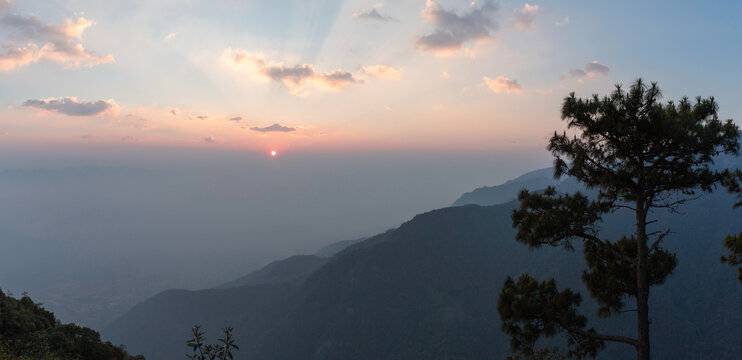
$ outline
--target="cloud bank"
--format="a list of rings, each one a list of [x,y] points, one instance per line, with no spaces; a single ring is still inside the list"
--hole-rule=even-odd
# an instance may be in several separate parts
[[[66,67],[86,67],[115,62],[112,55],[99,56],[83,47],[81,40],[83,32],[93,24],[93,22],[81,16],[75,21],[67,19],[60,25],[44,24],[34,15],[22,15],[6,13],[0,17],[0,27],[8,30],[10,34],[4,41],[8,44],[8,50],[0,54],[0,71],[8,71],[43,60],[48,60],[62,64]],[[8,7],[9,2],[0,0],[0,11],[4,7]]]
[[[100,100],[93,102],[83,102],[74,97],[65,97],[61,98],[35,99],[26,100],[22,105],[26,107],[35,108],[58,113],[70,116],[76,116],[80,117],[89,116],[104,115],[115,116],[118,112],[118,107],[113,100]]]
[[[420,51],[438,53],[451,53],[460,50],[464,43],[471,41],[487,40],[492,38],[492,33],[498,29],[498,24],[494,21],[494,16],[498,9],[494,2],[487,0],[478,8],[474,2],[467,12],[460,14],[454,10],[447,10],[432,1],[428,0],[422,14],[427,21],[434,25],[434,29],[432,33],[415,38],[415,46]]]
[[[264,133],[268,132],[291,132],[296,131],[296,129],[291,127],[282,126],[277,123],[273,123],[275,124],[265,127],[253,127],[249,129],[251,130]]]

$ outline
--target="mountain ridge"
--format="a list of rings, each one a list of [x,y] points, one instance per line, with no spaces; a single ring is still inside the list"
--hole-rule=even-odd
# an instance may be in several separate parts
[[[242,355],[252,359],[302,360],[367,359],[477,359],[503,357],[509,353],[508,338],[500,332],[500,321],[495,309],[499,289],[506,277],[527,272],[540,279],[556,276],[560,288],[570,287],[583,293],[583,311],[598,330],[631,334],[634,328],[630,316],[621,321],[605,321],[594,316],[595,305],[579,280],[584,261],[577,253],[550,248],[531,251],[515,241],[509,214],[518,202],[488,206],[470,205],[438,209],[417,215],[399,227],[345,248],[300,282],[295,284],[249,286],[231,289],[224,293],[169,293],[181,295],[148,299],[105,330],[111,337],[153,360],[168,358],[168,354],[178,350],[187,334],[187,326],[208,319],[211,332],[223,326],[235,326]],[[711,356],[718,359],[732,359],[742,348],[734,339],[742,335],[742,330],[737,325],[742,319],[734,304],[742,295],[733,273],[717,261],[722,252],[721,241],[726,233],[739,231],[739,214],[731,208],[734,200],[729,194],[718,192],[695,201],[682,210],[686,215],[656,214],[663,225],[671,227],[678,234],[667,240],[669,250],[677,252],[681,264],[664,286],[656,288],[652,300],[655,355],[664,358]],[[618,213],[609,216],[603,227],[605,237],[618,238],[633,223],[630,215]],[[195,314],[178,315],[179,327],[171,326],[167,316],[153,323],[150,313],[156,309],[166,311],[180,303]],[[620,345],[610,345],[600,358],[625,358],[631,354]],[[556,186],[563,191],[574,191],[576,184],[568,180]],[[230,308],[239,315],[232,316],[209,308]],[[162,339],[157,336],[163,333],[180,335]],[[233,306],[232,295],[241,298]],[[226,300],[215,294],[230,294]]]

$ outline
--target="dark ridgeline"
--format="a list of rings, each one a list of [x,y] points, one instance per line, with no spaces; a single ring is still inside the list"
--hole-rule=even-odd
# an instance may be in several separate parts
[[[556,277],[559,286],[587,293],[579,279],[584,262],[579,245],[574,253],[548,248],[533,252],[516,242],[510,214],[518,206],[516,202],[495,205],[485,196],[468,200],[481,206],[473,205],[441,209],[419,215],[398,228],[373,237],[339,252],[299,283],[276,283],[197,291],[169,290],[138,305],[103,331],[106,336],[151,360],[170,359],[183,353],[193,324],[202,324],[207,333],[216,334],[225,326],[234,326],[235,341],[241,347],[236,357],[249,360],[376,359],[501,359],[510,354],[509,337],[500,330],[501,322],[496,310],[498,295],[505,278],[527,272],[537,278]],[[718,262],[724,252],[721,241],[726,234],[739,232],[739,214],[732,208],[734,197],[720,190],[682,207],[682,215],[658,213],[659,220],[675,231],[667,249],[677,254],[680,264],[665,285],[654,290],[651,298],[654,353],[658,358],[699,358],[734,359],[742,351],[739,303],[742,290],[728,266]],[[607,216],[602,235],[616,240],[636,223],[626,212]],[[593,317],[588,320],[597,330],[629,334],[637,325],[630,314],[608,322]],[[601,353],[601,358],[633,358],[632,349],[613,345]],[[556,185],[559,192],[573,192],[581,188],[575,181],[566,180]],[[586,314],[594,314],[599,306],[590,299],[585,299],[580,310]],[[724,166],[741,166],[739,158],[724,158]]]
[[[244,286],[277,283],[298,283],[302,281],[309,275],[326,263],[327,259],[325,258],[313,255],[297,255],[285,259],[273,262],[259,270],[229,282],[217,286],[218,289],[224,289]]]

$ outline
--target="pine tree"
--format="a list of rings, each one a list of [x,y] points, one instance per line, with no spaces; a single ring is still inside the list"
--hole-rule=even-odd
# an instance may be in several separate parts
[[[582,194],[558,194],[553,187],[537,194],[523,190],[519,195],[520,205],[511,216],[517,231],[516,240],[533,248],[552,246],[573,249],[576,241],[581,242],[587,266],[582,278],[591,296],[599,304],[598,317],[622,315],[627,302],[634,298],[636,304],[637,332],[635,337],[601,334],[587,327],[587,318],[577,312],[582,297],[571,289],[559,290],[553,279],[540,282],[525,273],[517,280],[507,278],[498,301],[498,310],[503,322],[503,330],[510,335],[512,348],[529,358],[541,358],[544,350],[535,347],[539,339],[560,334],[567,336],[566,358],[595,357],[608,341],[627,344],[635,348],[640,360],[650,360],[650,317],[648,301],[651,287],[662,284],[677,265],[676,255],[664,249],[663,243],[672,237],[670,229],[648,232],[648,225],[659,226],[651,216],[658,211],[675,210],[684,203],[712,190],[725,179],[726,173],[712,168],[715,155],[739,153],[738,128],[730,121],[718,120],[716,102],[711,98],[662,103],[660,90],[655,82],[648,86],[640,78],[626,92],[619,84],[609,96],[580,99],[573,93],[564,99],[561,116],[578,135],[554,134],[547,147],[555,157],[555,177],[571,176],[589,189],[597,192],[597,196],[589,197]],[[598,226],[605,215],[617,211],[631,211],[635,217],[635,228],[620,240],[612,241],[600,237]]]

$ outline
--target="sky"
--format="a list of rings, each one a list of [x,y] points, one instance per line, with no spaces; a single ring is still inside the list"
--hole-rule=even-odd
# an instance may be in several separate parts
[[[211,148],[264,152],[401,150],[516,151],[543,149],[549,134],[564,127],[559,117],[560,102],[571,90],[582,96],[607,93],[615,83],[627,84],[639,77],[659,83],[667,100],[686,96],[716,96],[722,117],[740,119],[741,74],[738,61],[742,54],[740,15],[742,6],[738,1],[668,1],[576,2],[457,1],[251,0],[243,1],[155,0],[107,1],[55,0],[0,0],[0,140],[8,150],[103,151],[117,147],[166,147]]]

